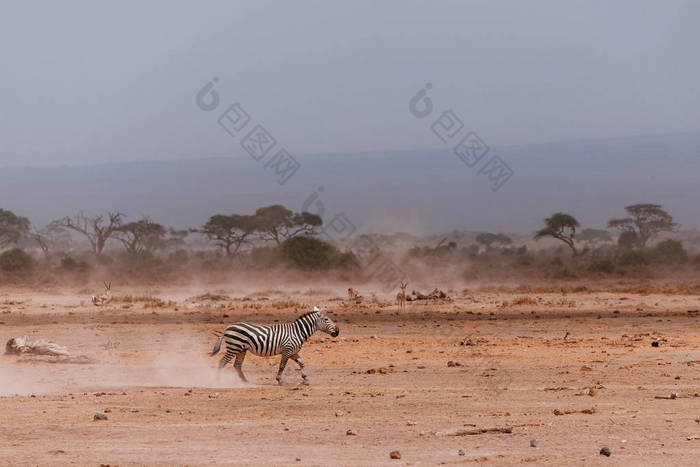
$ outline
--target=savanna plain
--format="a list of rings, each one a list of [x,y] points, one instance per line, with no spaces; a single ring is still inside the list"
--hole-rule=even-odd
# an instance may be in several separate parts
[[[447,298],[408,302],[404,311],[395,304],[395,291],[385,291],[380,284],[365,284],[362,299],[348,299],[346,285],[270,287],[227,283],[214,286],[115,288],[111,301],[102,307],[92,306],[88,289],[61,287],[43,293],[26,287],[4,287],[0,299],[0,336],[3,342],[18,336],[56,341],[87,361],[61,363],[19,355],[0,355],[0,464],[7,465],[389,465],[488,464],[697,465],[700,450],[700,297],[681,291],[590,288],[566,289],[464,287],[446,290]],[[338,338],[316,332],[301,350],[310,384],[303,384],[298,368],[290,360],[280,387],[274,379],[280,358],[247,357],[243,369],[250,382],[240,382],[231,366],[217,372],[218,357],[209,356],[216,339],[211,333],[237,321],[271,323],[291,320],[321,304],[340,327]],[[107,420],[94,420],[95,413],[105,414]]]

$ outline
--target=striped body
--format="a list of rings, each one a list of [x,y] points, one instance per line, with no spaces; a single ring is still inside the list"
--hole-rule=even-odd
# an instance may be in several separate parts
[[[338,327],[322,311],[315,307],[314,311],[303,315],[291,322],[269,325],[260,325],[248,323],[238,323],[228,326],[222,335],[221,333],[211,355],[215,355],[220,349],[222,341],[226,344],[225,354],[220,361],[219,368],[223,368],[226,364],[235,359],[234,366],[241,378],[246,381],[241,369],[245,355],[249,351],[255,355],[269,357],[277,355],[282,355],[277,380],[281,385],[281,376],[289,357],[298,364],[302,371],[302,376],[305,381],[307,377],[303,370],[304,365],[298,354],[304,344],[315,331],[321,330],[335,337],[339,332]]]

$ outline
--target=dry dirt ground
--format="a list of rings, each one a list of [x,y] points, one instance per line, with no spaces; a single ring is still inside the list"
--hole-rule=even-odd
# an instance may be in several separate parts
[[[104,308],[93,308],[86,297],[68,292],[49,295],[4,291],[0,294],[0,342],[16,337],[48,338],[68,347],[72,354],[96,358],[100,363],[80,365],[22,361],[21,357],[0,354],[0,465],[208,465],[379,465],[512,464],[697,465],[700,454],[700,313],[700,298],[692,296],[611,294],[519,294],[457,293],[450,302],[409,304],[404,314],[382,299],[354,304],[339,299],[340,290],[247,293],[223,289],[231,299],[188,299],[188,293],[157,291],[163,302],[116,300]],[[295,363],[289,362],[282,387],[273,384],[278,360],[248,356],[243,367],[251,383],[238,382],[231,367],[217,376],[217,357],[208,357],[215,340],[210,332],[242,319],[264,323],[292,319],[315,303],[324,303],[342,329],[338,338],[316,333],[302,350],[311,384],[303,386]],[[109,420],[93,421],[95,412],[105,412]],[[610,448],[610,458],[599,454],[602,447]],[[399,451],[401,459],[390,459],[391,451]],[[473,345],[459,345],[468,336]]]

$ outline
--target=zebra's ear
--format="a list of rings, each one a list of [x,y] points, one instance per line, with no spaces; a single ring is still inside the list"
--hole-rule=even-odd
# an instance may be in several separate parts
[[[314,306],[314,310],[312,311],[317,312],[321,312],[321,310],[317,307],[319,306]]]

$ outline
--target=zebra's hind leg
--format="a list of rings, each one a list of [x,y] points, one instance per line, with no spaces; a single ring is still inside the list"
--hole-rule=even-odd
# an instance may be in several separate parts
[[[234,367],[242,381],[247,382],[248,381],[242,371],[242,366],[247,350],[243,350],[237,354],[236,357],[234,364]]]
[[[298,365],[300,369],[302,378],[303,378],[304,382],[304,383],[308,383],[307,375],[304,371],[305,366],[302,360],[298,354],[295,354],[290,356],[291,359],[295,361]]]

